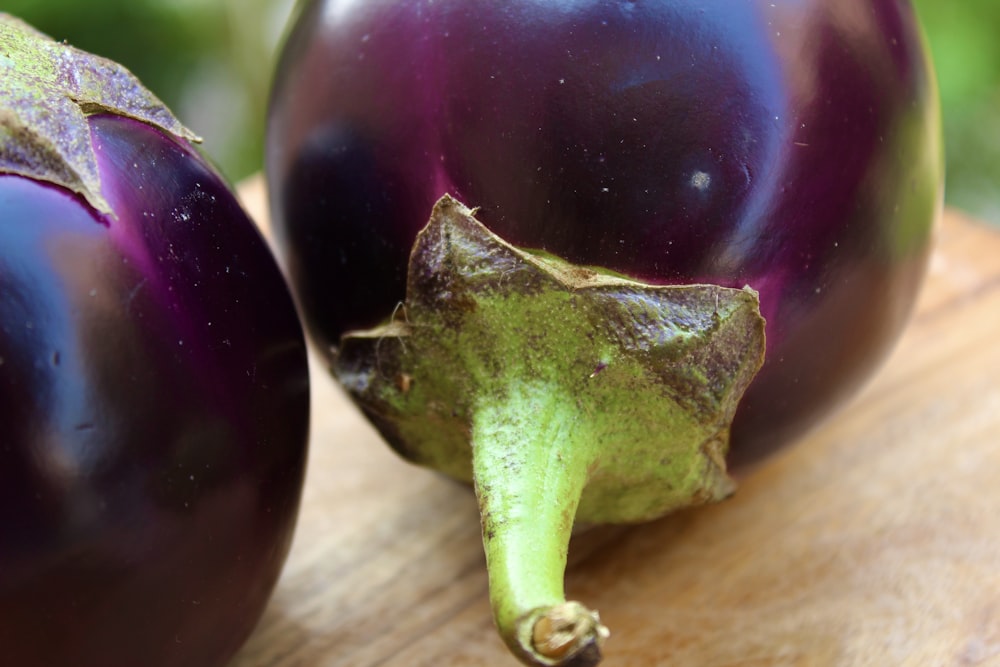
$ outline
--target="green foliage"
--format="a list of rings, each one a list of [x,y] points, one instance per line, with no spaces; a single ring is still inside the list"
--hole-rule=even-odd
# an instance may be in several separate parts
[[[949,204],[966,210],[981,218],[1000,225],[1000,40],[995,36],[1000,23],[1000,3],[995,0],[914,0],[914,5],[925,27],[938,76],[944,118],[947,166],[946,200]]]

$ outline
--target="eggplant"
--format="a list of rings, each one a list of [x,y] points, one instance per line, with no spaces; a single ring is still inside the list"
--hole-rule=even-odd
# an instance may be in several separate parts
[[[396,0],[366,2],[307,1],[288,34],[275,75],[268,121],[266,170],[276,237],[310,335],[340,381],[390,444],[404,457],[474,483],[480,500],[493,606],[501,634],[521,660],[531,665],[594,664],[603,632],[594,615],[575,610],[551,619],[547,610],[562,610],[561,574],[572,521],[641,521],[680,507],[725,497],[733,487],[728,472],[742,474],[834,413],[875,372],[905,326],[924,275],[943,192],[941,124],[936,83],[919,22],[907,0],[578,1]],[[551,651],[544,645],[560,632],[570,638]],[[591,395],[593,385],[619,383],[605,395]],[[628,364],[645,355],[649,364],[641,370]]]
[[[309,382],[305,338],[290,291],[269,248],[223,177],[194,147],[195,136],[121,66],[53,41],[9,15],[0,14],[0,295],[0,615],[0,654],[5,664],[33,667],[222,666],[237,652],[259,619],[281,572],[294,533],[307,457]]]

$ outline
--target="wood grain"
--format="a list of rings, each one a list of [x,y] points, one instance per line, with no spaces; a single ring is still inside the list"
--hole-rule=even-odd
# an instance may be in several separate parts
[[[890,360],[865,390],[819,429],[747,476],[733,500],[640,526],[594,529],[573,541],[567,593],[598,609],[612,631],[604,663],[609,667],[772,667],[892,666],[951,667],[1000,664],[1000,234],[950,211],[942,224],[928,280],[912,323]],[[314,410],[310,465],[298,531],[289,561],[266,615],[232,667],[515,667],[491,624],[475,500],[468,489],[398,460],[348,403],[320,366],[314,365]],[[259,221],[266,217],[259,181],[242,188]]]

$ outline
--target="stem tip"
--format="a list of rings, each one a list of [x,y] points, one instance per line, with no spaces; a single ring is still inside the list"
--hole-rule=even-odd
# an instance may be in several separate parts
[[[571,601],[550,607],[542,612],[535,622],[532,631],[532,644],[535,652],[555,665],[578,667],[590,667],[599,663],[601,659],[600,647],[609,635],[609,631],[600,621],[598,613],[590,610],[579,603]]]

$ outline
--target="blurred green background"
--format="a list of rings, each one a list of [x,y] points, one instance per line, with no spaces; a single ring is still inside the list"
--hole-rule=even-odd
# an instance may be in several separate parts
[[[231,180],[239,180],[261,169],[263,122],[275,53],[296,0],[0,0],[0,9],[19,16],[52,36],[125,64],[174,110],[187,125],[206,138],[204,148]],[[1000,0],[913,0],[927,33],[938,74],[944,114],[948,174],[946,194],[948,203],[1000,226],[1000,42],[995,35],[1000,27]]]

